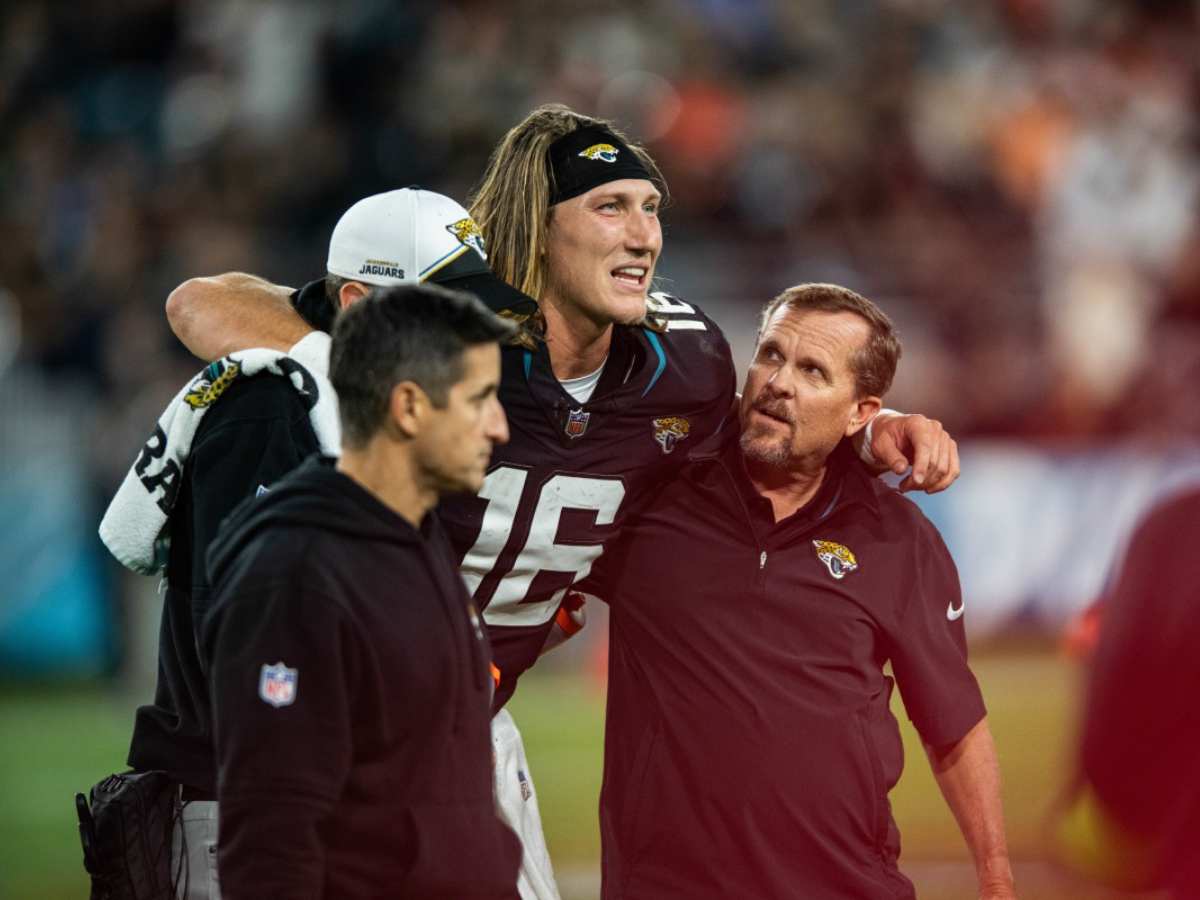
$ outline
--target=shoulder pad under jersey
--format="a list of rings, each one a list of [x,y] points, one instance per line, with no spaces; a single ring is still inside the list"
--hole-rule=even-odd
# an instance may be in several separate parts
[[[648,295],[646,303],[647,314],[640,325],[658,333],[678,331],[702,331],[717,330],[711,319],[692,304],[688,303],[673,295],[660,291],[655,291]]]

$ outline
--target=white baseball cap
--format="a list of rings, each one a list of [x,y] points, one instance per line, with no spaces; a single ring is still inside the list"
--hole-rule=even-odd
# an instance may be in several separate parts
[[[370,196],[352,205],[338,221],[331,236],[327,266],[330,274],[376,286],[415,284],[428,281],[474,293],[493,310],[531,311],[536,306],[530,298],[496,277],[487,264],[485,242],[479,228],[461,205],[444,195],[416,188],[404,188]]]

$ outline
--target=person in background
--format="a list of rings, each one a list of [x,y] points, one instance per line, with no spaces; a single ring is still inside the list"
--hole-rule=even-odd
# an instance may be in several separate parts
[[[1195,714],[1194,689],[1200,677],[1200,557],[1193,550],[1200,538],[1200,490],[1193,487],[1164,499],[1140,521],[1101,601],[1103,611],[1096,648],[1090,659],[1079,744],[1077,781],[1054,826],[1060,857],[1072,867],[1096,879],[1127,890],[1164,889],[1175,900],[1200,896],[1200,858],[1194,842],[1200,830],[1200,762],[1195,751],[1200,742],[1200,717]]]

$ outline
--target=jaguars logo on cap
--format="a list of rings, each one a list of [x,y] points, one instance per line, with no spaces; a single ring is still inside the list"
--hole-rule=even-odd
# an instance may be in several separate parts
[[[619,152],[619,149],[608,143],[598,143],[590,146],[578,154],[578,156],[584,158],[595,161],[601,161],[607,163],[615,163]]]
[[[471,218],[467,217],[458,220],[446,226],[446,230],[462,243],[472,248],[485,260],[487,259],[484,239],[480,228]]]
[[[690,424],[687,418],[672,416],[653,419],[654,438],[661,446],[664,454],[670,454],[678,442],[686,438],[690,431]]]
[[[814,540],[813,543],[818,557],[834,578],[840,580],[848,573],[857,569],[858,565],[854,554],[845,546],[832,541]]]

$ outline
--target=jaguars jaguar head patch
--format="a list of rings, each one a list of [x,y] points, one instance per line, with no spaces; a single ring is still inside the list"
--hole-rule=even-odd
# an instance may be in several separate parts
[[[615,163],[620,149],[608,143],[599,143],[590,146],[578,154],[578,156],[584,158],[594,161],[601,161],[607,163]]]
[[[826,567],[833,578],[840,580],[848,573],[856,570],[858,565],[855,555],[845,546],[836,542],[820,540],[812,540],[818,558]]]
[[[659,444],[664,454],[671,454],[678,442],[686,438],[690,431],[690,424],[688,420],[682,417],[671,416],[652,419],[652,423],[655,439]]]
[[[486,246],[480,227],[468,216],[445,226],[447,231],[463,244],[475,250],[483,259],[487,260]]]

